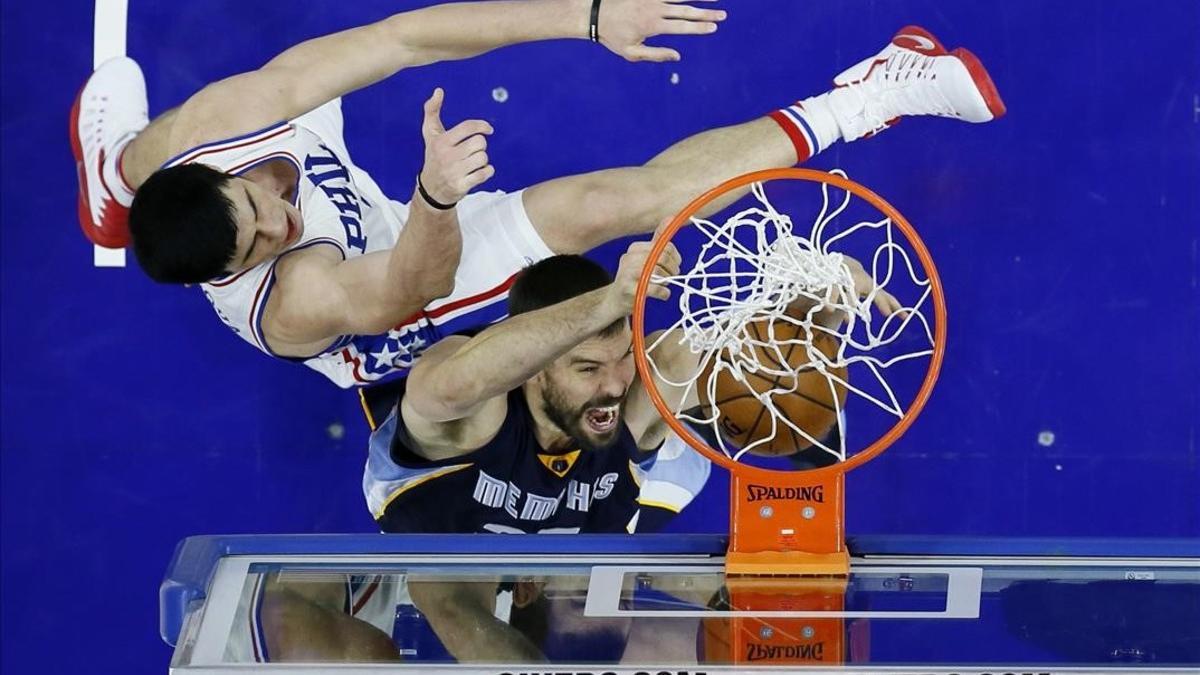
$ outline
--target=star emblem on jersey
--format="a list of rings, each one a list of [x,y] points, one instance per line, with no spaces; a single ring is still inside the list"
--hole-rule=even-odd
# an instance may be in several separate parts
[[[379,352],[373,352],[369,355],[375,359],[377,368],[385,367],[389,367],[395,364],[396,358],[402,354],[407,353],[402,350],[392,350],[390,341],[386,341]]]
[[[382,348],[378,351],[370,352],[369,356],[375,359],[375,369],[390,368],[396,365],[400,357],[411,357],[420,353],[429,343],[418,334],[408,333],[393,329],[388,332],[388,340],[383,340]]]
[[[388,338],[403,346],[407,353],[416,354],[423,350],[428,344],[418,333],[393,328],[388,331]]]

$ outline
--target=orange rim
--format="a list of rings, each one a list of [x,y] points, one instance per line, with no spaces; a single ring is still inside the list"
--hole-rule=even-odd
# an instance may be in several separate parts
[[[805,168],[786,168],[759,171],[732,178],[698,197],[681,210],[655,240],[637,286],[632,322],[635,365],[645,388],[656,408],[676,434],[691,446],[714,462],[742,477],[771,481],[775,475],[797,473],[751,466],[737,461],[699,439],[677,418],[664,401],[654,382],[646,353],[644,316],[647,290],[656,262],[676,233],[705,205],[720,195],[751,184],[773,180],[801,180],[832,185],[842,189],[868,202],[889,218],[896,227],[902,231],[924,267],[930,283],[935,319],[933,351],[926,375],[912,403],[892,428],[864,450],[842,462],[824,468],[805,470],[805,475],[818,480],[835,474],[848,472],[879,455],[907,431],[928,401],[938,376],[944,358],[947,314],[942,286],[931,255],[915,230],[899,211],[876,193],[856,182],[830,173]]]

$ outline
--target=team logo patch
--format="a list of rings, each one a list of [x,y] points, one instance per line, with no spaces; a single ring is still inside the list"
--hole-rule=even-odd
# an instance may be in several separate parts
[[[569,453],[557,455],[545,454],[537,454],[538,458],[545,468],[560,478],[564,477],[571,469],[577,460],[581,452],[580,450],[576,450]]]

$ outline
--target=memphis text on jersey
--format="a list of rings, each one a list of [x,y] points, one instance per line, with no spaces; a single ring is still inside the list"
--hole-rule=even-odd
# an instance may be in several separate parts
[[[554,498],[523,491],[511,481],[499,480],[481,470],[472,497],[481,505],[495,509],[503,509],[514,519],[535,522],[548,520],[555,515],[563,504],[570,510],[587,513],[594,502],[608,498],[618,483],[619,475],[615,472],[604,473],[591,483],[582,483],[573,479],[569,481],[564,489]]]

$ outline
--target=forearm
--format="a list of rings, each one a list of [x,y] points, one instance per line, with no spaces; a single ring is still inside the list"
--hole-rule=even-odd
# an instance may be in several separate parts
[[[271,116],[286,118],[303,113],[327,101],[386,79],[402,69],[441,61],[465,58],[510,44],[565,37],[586,38],[590,4],[584,5],[584,0],[507,0],[492,2],[449,3],[397,14],[381,21],[306,41],[281,53],[253,75],[253,91],[265,89],[274,92],[268,100],[285,107]]]
[[[449,295],[454,289],[455,277],[462,251],[462,236],[456,209],[440,210],[430,206],[417,194],[413,195],[407,220],[389,254],[385,281],[380,290],[379,300],[382,312],[390,317],[393,324],[420,309],[433,300]]]
[[[428,382],[456,383],[455,391],[444,392],[446,397],[460,397],[455,406],[468,409],[518,387],[576,345],[624,316],[610,305],[607,286],[542,309],[513,317],[489,328],[468,342],[453,355],[435,366],[436,370],[425,377]],[[461,383],[470,383],[469,387],[461,387]]]
[[[354,298],[353,311],[347,320],[348,325],[339,327],[338,332],[375,333],[385,331],[419,311],[434,300],[449,295],[453,290],[462,248],[462,237],[455,210],[439,211],[425,204],[419,195],[414,195],[407,220],[391,250],[375,252],[339,265],[343,270],[340,280],[348,298]]]
[[[448,3],[395,15],[384,22],[387,32],[404,57],[403,67],[467,58],[504,46],[550,39],[587,37],[590,0],[497,0],[482,2]]]

